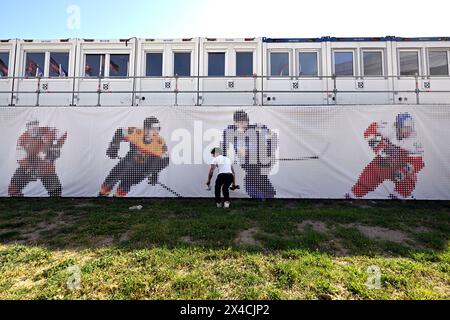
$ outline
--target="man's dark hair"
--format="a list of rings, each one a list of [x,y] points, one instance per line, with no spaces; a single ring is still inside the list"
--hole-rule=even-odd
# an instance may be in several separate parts
[[[153,128],[155,124],[159,124],[160,123],[158,119],[155,117],[150,117],[146,119],[145,118],[144,124],[144,128],[149,128],[149,129]]]
[[[211,153],[213,156],[217,153],[223,154],[222,153],[222,149],[217,147],[215,149],[214,147],[211,151]]]
[[[249,118],[248,114],[244,111],[242,110],[240,110],[235,112],[233,117],[234,121],[234,122],[243,121],[249,122]]]

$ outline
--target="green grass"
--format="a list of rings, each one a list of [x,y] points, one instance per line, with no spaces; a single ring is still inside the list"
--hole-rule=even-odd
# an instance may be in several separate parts
[[[216,209],[210,200],[98,199],[1,199],[0,204],[0,299],[450,299],[450,202],[425,202],[276,200],[262,203],[246,200],[235,201],[231,210]],[[366,285],[369,275],[367,268],[374,265],[381,269],[381,289],[371,289]],[[80,270],[81,278],[80,288],[72,291],[67,285],[70,274],[67,270],[74,266]],[[129,207],[141,203],[145,208],[140,211],[130,211]]]

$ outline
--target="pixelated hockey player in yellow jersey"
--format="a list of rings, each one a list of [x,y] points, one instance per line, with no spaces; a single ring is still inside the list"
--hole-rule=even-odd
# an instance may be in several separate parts
[[[99,196],[108,197],[118,182],[119,184],[115,196],[118,197],[125,197],[129,193],[132,186],[137,185],[146,179],[150,185],[157,185],[160,172],[168,166],[169,160],[167,146],[165,141],[160,135],[161,128],[159,120],[153,116],[144,120],[144,128],[122,128],[117,130],[106,152],[107,156],[117,160],[121,142],[129,142],[130,149],[126,156],[122,158],[116,166],[112,169],[102,185]]]

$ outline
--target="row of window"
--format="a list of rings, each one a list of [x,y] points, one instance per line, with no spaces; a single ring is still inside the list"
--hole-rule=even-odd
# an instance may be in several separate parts
[[[27,52],[24,57],[26,62],[23,76],[28,77],[46,76],[53,77],[67,77],[69,66],[69,52]],[[84,77],[128,77],[130,68],[130,54],[86,54],[84,64]],[[361,53],[362,64],[362,71],[364,76],[385,76],[383,50],[368,50]],[[314,51],[298,52],[297,61],[298,69],[295,76],[317,77],[320,75],[319,66],[319,51]],[[339,50],[333,53],[333,73],[337,76],[355,76],[355,62],[354,51]],[[449,50],[433,50],[428,52],[428,59],[429,75],[434,76],[449,76]],[[420,73],[419,50],[405,50],[399,52],[399,71],[401,76],[412,76]],[[270,76],[290,76],[290,52],[270,52]],[[208,52],[208,76],[226,76],[226,52]],[[236,76],[250,76],[254,74],[253,52],[237,52],[235,67]],[[146,69],[145,76],[150,77],[156,77],[163,76],[163,52],[147,52],[146,57]],[[175,52],[173,56],[173,74],[180,76],[191,76],[191,52]],[[8,76],[9,54],[5,52],[0,52],[0,77]]]
[[[364,76],[385,76],[383,50],[369,50],[367,51],[362,51],[362,71]],[[333,55],[333,73],[337,76],[355,76],[355,64],[354,51],[335,51]],[[298,52],[298,69],[296,75],[303,76],[315,77],[319,76],[319,52]],[[429,52],[429,75],[434,76],[449,76],[449,50],[434,50]],[[399,71],[401,76],[412,76],[420,73],[419,58],[419,51],[399,51]],[[272,52],[270,55],[270,76],[290,76],[290,63],[289,52]]]

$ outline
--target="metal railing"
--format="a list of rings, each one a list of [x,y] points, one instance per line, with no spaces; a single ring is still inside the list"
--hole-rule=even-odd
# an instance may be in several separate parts
[[[338,94],[379,94],[383,93],[396,95],[402,93],[415,95],[416,99],[415,104],[420,104],[421,93],[450,93],[450,77],[444,76],[415,75],[408,76],[318,76],[314,77],[294,76],[265,76],[255,75],[246,77],[236,76],[213,77],[209,76],[167,76],[157,77],[137,76],[115,77],[79,77],[75,76],[67,77],[0,77],[0,80],[13,80],[13,87],[19,87],[28,81],[36,80],[36,90],[12,90],[0,91],[0,94],[11,94],[10,106],[22,106],[14,102],[20,98],[16,95],[27,94],[36,94],[36,101],[35,106],[40,106],[41,95],[60,94],[70,94],[72,103],[67,106],[76,106],[75,100],[79,100],[80,94],[97,94],[97,101],[96,106],[100,107],[102,95],[117,94],[131,94],[131,106],[137,106],[136,100],[140,100],[142,94],[173,94],[175,103],[169,105],[179,106],[179,96],[183,94],[195,94],[197,98],[196,106],[205,105],[200,102],[205,94],[226,94],[247,93],[253,95],[253,103],[248,105],[265,106],[264,101],[267,94],[320,94],[329,95],[333,102],[328,104],[338,104]],[[205,90],[199,88],[206,83],[199,80],[224,80],[233,82],[233,87],[225,90]],[[163,90],[136,90],[138,80],[160,80],[167,87]],[[428,86],[430,87],[429,81],[436,79],[447,79],[449,90],[441,90],[421,89],[420,80],[428,81]],[[46,81],[60,81],[69,80],[73,90],[65,90],[53,91],[42,88]],[[284,90],[271,90],[266,88],[269,81],[288,81],[297,82],[297,88],[291,88]],[[364,82],[368,80],[385,80],[387,86],[391,86],[391,90],[364,90]],[[132,90],[110,90],[102,85],[121,80],[132,80]],[[299,82],[318,81],[325,81],[327,90],[300,90]],[[350,80],[362,82],[362,88],[351,90],[344,90],[339,88],[340,82]],[[234,83],[235,79],[253,81],[253,88],[249,90],[237,90]],[[97,86],[95,90],[74,90],[81,81],[97,81]],[[409,80],[414,82],[410,89],[395,90],[396,80]],[[180,80],[194,80],[192,90],[180,90]],[[438,104],[450,104],[450,94],[449,100],[440,102]],[[172,89],[172,81],[176,82]],[[223,105],[227,105],[225,97]],[[170,86],[165,84],[170,81]],[[391,101],[385,104],[392,104]],[[389,83],[389,79],[394,80]],[[260,95],[261,100],[257,100]]]

